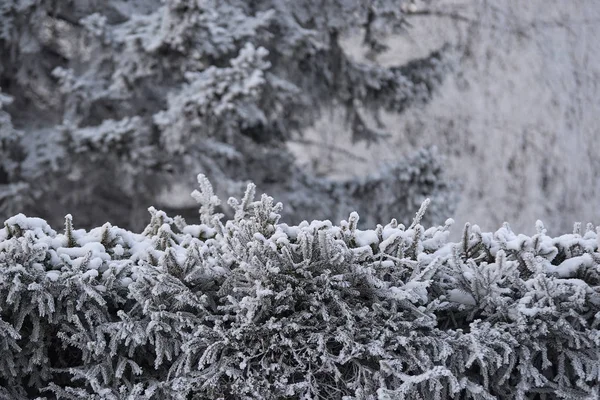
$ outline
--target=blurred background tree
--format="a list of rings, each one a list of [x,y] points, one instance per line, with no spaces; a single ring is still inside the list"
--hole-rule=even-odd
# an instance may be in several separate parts
[[[470,220],[491,231],[507,219],[516,230],[531,234],[536,219],[543,219],[554,233],[570,229],[573,220],[600,221],[600,157],[599,124],[600,80],[600,7],[596,0],[526,0],[287,1],[24,1],[6,0],[0,3],[0,218],[22,211],[61,224],[63,215],[71,211],[80,227],[100,224],[107,220],[132,229],[140,228],[152,203],[172,213],[196,218],[196,207],[189,194],[199,171],[211,177],[220,196],[238,195],[249,179],[285,203],[284,220],[291,222],[316,218],[340,219],[354,208],[361,213],[361,223],[384,222],[392,217],[408,221],[425,196],[433,199],[427,223],[453,216],[459,225]],[[461,187],[458,201],[456,181]]]
[[[358,209],[364,223],[384,222],[393,217],[408,221],[426,196],[434,199],[426,223],[439,222],[451,213],[456,200],[454,185],[445,178],[438,154],[432,149],[418,149],[380,169],[372,169],[367,176],[336,179],[319,173],[318,169],[299,164],[289,145],[309,142],[303,133],[332,109],[343,115],[342,128],[350,134],[347,142],[373,144],[390,135],[378,117],[382,111],[396,114],[429,101],[449,69],[444,57],[451,51],[443,44],[422,57],[390,67],[356,60],[341,46],[342,41],[360,35],[372,58],[386,50],[385,37],[408,28],[404,14],[407,5],[399,0],[341,0],[324,2],[312,0],[214,0],[52,1],[4,0],[0,6],[0,152],[0,211],[3,218],[20,211],[42,217],[57,225],[68,212],[82,228],[98,225],[107,220],[135,230],[145,225],[148,206],[154,204],[186,217],[198,215],[190,194],[197,172],[209,176],[221,196],[239,194],[249,179],[285,203],[284,218],[296,223],[303,219],[326,218],[338,220]],[[350,157],[350,153],[330,145],[331,150]]]

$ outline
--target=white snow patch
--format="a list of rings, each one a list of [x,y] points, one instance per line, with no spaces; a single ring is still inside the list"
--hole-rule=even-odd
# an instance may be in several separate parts
[[[473,296],[458,289],[451,289],[448,293],[447,298],[452,302],[454,302],[466,305],[472,306],[476,305],[476,302]]]

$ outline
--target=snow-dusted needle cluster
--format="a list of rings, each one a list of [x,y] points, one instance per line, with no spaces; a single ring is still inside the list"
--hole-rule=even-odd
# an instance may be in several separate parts
[[[448,242],[451,219],[443,226],[424,228],[420,222],[426,203],[408,227],[394,221],[371,230],[359,230],[356,212],[337,226],[326,220],[290,226],[278,222],[281,205],[265,194],[256,202],[252,184],[241,200],[228,200],[236,215],[227,222],[218,212],[221,205],[206,177],[199,176],[200,190],[192,194],[200,204],[200,224],[192,225],[151,208],[151,223],[140,235],[106,224],[89,232],[75,229],[70,215],[66,217],[64,233],[58,233],[42,220],[18,215],[7,220],[0,236],[0,397],[15,399],[41,398],[56,399],[531,399],[535,398],[598,399],[600,374],[600,261],[598,228],[576,226],[572,234],[549,238],[540,222],[533,237],[514,234],[507,224],[494,233],[483,233],[476,225],[465,227],[462,242]]]

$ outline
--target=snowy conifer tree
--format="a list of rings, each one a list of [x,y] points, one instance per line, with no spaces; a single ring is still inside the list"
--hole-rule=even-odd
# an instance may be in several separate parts
[[[458,244],[447,241],[453,221],[426,229],[421,223],[429,202],[424,203],[414,219],[403,224],[394,220],[367,230],[358,229],[359,215],[354,212],[338,224],[316,220],[292,226],[279,222],[282,205],[266,194],[255,200],[255,185],[249,185],[242,199],[229,198],[230,220],[218,211],[222,203],[205,176],[199,176],[200,189],[192,194],[200,205],[200,220],[195,225],[150,207],[151,221],[140,235],[108,224],[85,232],[68,214],[62,234],[52,229],[45,221],[20,214],[5,221],[0,237],[0,397],[14,399],[187,399],[520,399],[549,398],[590,400],[598,397],[600,342],[600,227],[575,225],[573,233],[551,238],[540,221],[533,237],[514,233],[507,224],[494,233],[483,232],[475,225],[466,224]]]
[[[343,108],[355,140],[376,140],[381,133],[368,119],[380,110],[401,112],[409,106],[427,101],[444,74],[444,49],[405,65],[391,68],[354,62],[339,45],[343,36],[364,34],[366,45],[380,52],[384,35],[403,27],[401,0],[356,1],[228,0],[158,0],[89,2],[5,0],[0,6],[0,132],[2,161],[0,179],[0,211],[5,217],[21,211],[42,216],[55,224],[69,211],[83,227],[109,220],[114,223],[138,228],[148,205],[153,204],[166,188],[188,183],[199,170],[212,178],[219,193],[228,196],[244,188],[249,179],[290,204],[284,216],[292,221],[318,217],[337,218],[358,207],[366,220],[409,216],[427,196],[440,199],[427,217],[435,220],[448,213],[454,201],[435,153],[425,151],[363,182],[330,182],[297,167],[285,144],[312,124],[324,109]],[[386,193],[388,204],[371,204],[370,189]],[[166,206],[177,208],[171,200]]]

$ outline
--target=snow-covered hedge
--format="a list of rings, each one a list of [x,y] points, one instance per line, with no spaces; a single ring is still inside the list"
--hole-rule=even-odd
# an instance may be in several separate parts
[[[106,224],[90,231],[77,230],[67,215],[63,234],[55,231],[42,220],[18,215],[7,220],[0,236],[0,398],[123,399],[536,399],[598,399],[600,374],[600,261],[598,228],[576,226],[573,234],[551,238],[539,222],[534,237],[514,234],[507,224],[494,233],[484,233],[476,226],[466,226],[461,243],[448,242],[451,219],[444,225],[426,229],[419,223],[426,204],[408,227],[394,221],[371,230],[357,230],[358,215],[354,212],[337,226],[328,221],[303,222],[298,227],[277,223],[282,205],[265,195],[255,202],[253,185],[241,200],[229,199],[236,217],[225,222],[217,212],[220,203],[206,178],[199,176],[200,190],[192,193],[200,204],[200,224],[192,225],[151,208],[151,222],[140,235]]]

